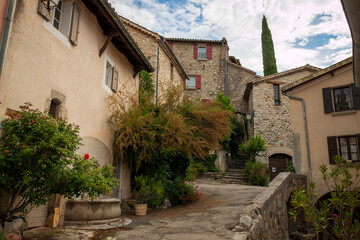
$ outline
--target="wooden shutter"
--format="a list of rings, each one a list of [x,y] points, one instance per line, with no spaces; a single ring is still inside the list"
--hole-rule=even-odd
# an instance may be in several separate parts
[[[207,45],[207,49],[206,47],[207,53],[207,59],[210,60],[212,59],[212,45]]]
[[[333,112],[333,108],[332,93],[332,88],[328,87],[330,88],[324,88],[322,89],[323,95],[324,110],[325,114],[327,114]]]
[[[197,59],[198,57],[198,44],[194,44],[194,59]]]
[[[201,87],[201,75],[196,75],[196,89],[200,89]]]
[[[354,109],[359,110],[360,110],[360,88],[357,88],[353,82],[351,85],[350,83],[350,87],[352,92],[352,97]]]
[[[50,21],[52,16],[52,12],[53,10],[51,9],[49,10],[45,7],[48,5],[48,1],[51,1],[49,0],[39,0],[38,3],[38,13],[42,16],[48,21]]]
[[[360,155],[360,134],[358,134],[357,137],[358,148],[358,152]],[[359,156],[359,157],[360,157],[360,156]]]
[[[183,82],[184,86],[185,89],[187,87],[186,84],[187,79],[185,78]]]
[[[334,156],[338,154],[337,143],[337,137],[335,136],[330,136],[332,137],[327,137],[328,146],[329,158],[329,163],[331,164],[335,164],[335,161],[333,159]]]
[[[112,69],[112,80],[111,87],[112,91],[117,92],[118,90],[119,73],[117,69],[114,66]]]
[[[201,99],[201,102],[204,104],[210,102],[210,99]]]
[[[172,49],[173,49],[173,43],[172,42],[168,42],[169,47]]]
[[[75,0],[73,3],[73,8],[71,22],[70,33],[69,38],[71,42],[73,45],[77,45],[79,29],[79,25],[80,15],[81,10]]]

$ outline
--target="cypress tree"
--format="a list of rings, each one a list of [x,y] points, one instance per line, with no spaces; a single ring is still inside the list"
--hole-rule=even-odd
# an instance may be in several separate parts
[[[263,14],[262,25],[262,35],[261,33],[262,48],[263,64],[264,76],[266,76],[277,72],[276,60],[274,50],[274,46],[273,44],[271,32],[268,26],[266,17]]]

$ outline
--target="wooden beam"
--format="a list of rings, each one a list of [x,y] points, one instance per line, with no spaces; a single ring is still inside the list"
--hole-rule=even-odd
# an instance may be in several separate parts
[[[113,37],[118,36],[119,36],[119,33],[113,32],[108,36],[108,39],[107,39],[102,47],[99,52],[99,57],[101,57],[104,52],[111,41]]]

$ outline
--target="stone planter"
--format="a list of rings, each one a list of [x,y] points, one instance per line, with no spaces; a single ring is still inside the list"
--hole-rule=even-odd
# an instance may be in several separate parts
[[[66,201],[65,220],[65,225],[92,225],[101,224],[118,221],[120,220],[121,211],[120,206],[120,199],[114,198],[109,199],[99,199],[91,201],[74,199]]]
[[[146,215],[147,211],[147,204],[135,204],[135,215],[138,216],[142,216]]]

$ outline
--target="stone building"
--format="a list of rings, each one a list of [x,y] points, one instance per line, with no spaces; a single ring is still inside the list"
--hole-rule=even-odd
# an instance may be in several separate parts
[[[125,26],[127,30],[140,48],[151,64],[155,68],[155,72],[152,76],[154,81],[154,87],[156,84],[156,80],[158,77],[158,82],[159,96],[160,100],[162,94],[171,84],[175,86],[183,85],[181,84],[188,78],[182,66],[168,44],[164,37],[141,26],[123,17],[120,17]],[[159,63],[158,60],[158,48],[159,50]]]
[[[248,99],[249,107],[248,116],[251,116],[250,122],[252,135],[256,135],[258,134],[267,142],[267,151],[262,154],[257,160],[269,165],[270,171],[270,179],[272,179],[280,172],[285,170],[286,163],[285,159],[292,160],[294,156],[294,133],[291,127],[289,109],[289,101],[288,97],[282,95],[280,89],[284,86],[298,80],[319,70],[318,68],[308,65],[263,77],[258,79],[247,85],[247,90],[245,91],[244,98]]]
[[[179,60],[188,75],[189,79],[184,83],[185,89],[185,95],[194,100],[199,99],[204,102],[208,101],[215,98],[217,93],[223,93],[232,98],[232,102],[238,113],[246,114],[246,102],[244,106],[242,98],[242,93],[245,89],[246,83],[256,78],[256,73],[242,66],[239,61],[233,57],[229,57],[229,48],[226,39],[218,40],[203,40],[195,39],[173,38],[167,38],[168,43]]]
[[[337,155],[341,156],[347,161],[354,164],[360,162],[360,88],[355,87],[353,71],[352,57],[344,60],[292,83],[282,88],[290,98],[289,102],[290,106],[289,110],[292,129],[295,135],[294,147],[295,151],[294,162],[298,172],[308,176],[308,180],[316,183],[316,188],[319,199],[330,192],[323,180],[320,168],[321,165],[327,165],[330,169],[335,164],[333,157]],[[352,166],[349,171],[355,176],[355,170]],[[303,104],[305,105],[305,112],[303,111]],[[306,114],[306,123],[303,115]]]
[[[79,150],[79,154],[83,155],[87,153],[98,160],[101,165],[113,163],[113,130],[109,121],[111,113],[109,109],[109,96],[118,92],[119,88],[125,88],[136,93],[139,85],[139,78],[138,74],[140,70],[154,71],[152,66],[128,33],[115,12],[106,1],[88,0],[60,1],[55,7],[51,1],[44,0],[30,1],[18,0],[9,0],[7,6],[1,0],[0,8],[8,7],[7,11],[0,10],[1,19],[7,14],[1,37],[0,86],[0,115],[2,119],[11,117],[15,110],[26,102],[31,102],[34,107],[54,116],[67,118],[69,122],[79,125],[83,145]],[[120,188],[115,191],[113,196],[119,199],[131,196],[129,172],[127,164],[117,163],[117,176],[120,180]],[[29,227],[44,226],[48,212],[47,205],[33,209],[29,214],[27,219]],[[60,223],[64,224],[64,205],[60,205]],[[0,209],[0,215],[7,197],[1,194]],[[50,9],[46,3],[52,4]],[[3,19],[0,24],[4,23]]]

